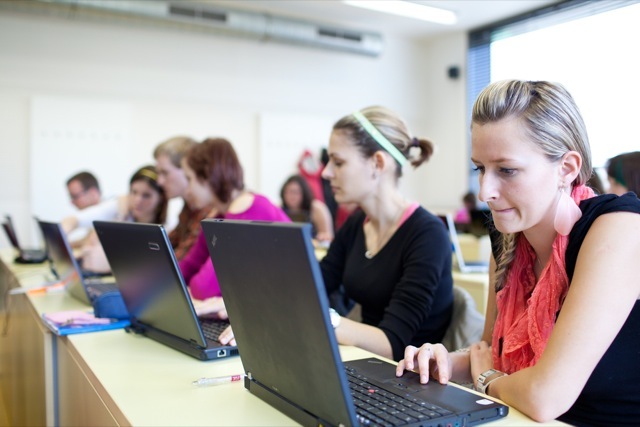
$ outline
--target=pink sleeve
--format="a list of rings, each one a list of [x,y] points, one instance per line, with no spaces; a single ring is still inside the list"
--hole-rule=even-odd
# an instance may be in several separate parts
[[[204,233],[200,232],[195,242],[191,248],[179,263],[180,270],[186,283],[189,284],[192,277],[197,273],[204,262],[209,256],[208,250],[206,244]]]
[[[201,267],[197,273],[193,276],[189,282],[189,286],[193,297],[200,300],[217,296],[221,296],[219,284],[211,261],[209,258]]]

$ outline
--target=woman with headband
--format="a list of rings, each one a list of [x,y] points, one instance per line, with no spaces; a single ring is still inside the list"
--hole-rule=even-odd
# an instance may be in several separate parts
[[[427,340],[438,342],[442,339],[450,323],[453,305],[453,289],[451,269],[452,256],[450,239],[442,221],[418,205],[407,200],[399,191],[399,180],[406,162],[416,167],[428,160],[433,152],[433,144],[427,140],[412,137],[402,119],[390,110],[380,107],[369,107],[339,120],[333,127],[328,147],[329,161],[321,175],[329,181],[337,203],[356,204],[360,209],[353,213],[338,230],[320,265],[328,296],[343,288],[347,297],[361,305],[361,323],[342,316],[332,308],[331,319],[339,344],[356,346],[388,358],[400,361],[408,344],[418,345]],[[218,337],[222,344],[233,343],[233,332],[230,327]]]
[[[78,227],[92,227],[93,221],[98,220],[125,221],[164,224],[166,219],[168,202],[163,190],[158,183],[158,176],[155,166],[149,165],[137,170],[130,179],[129,194],[106,200],[98,204],[87,208],[62,220],[63,229],[68,233]],[[84,270],[99,272],[109,272],[110,268],[100,244],[93,232],[87,238],[81,248],[82,266]]]
[[[404,121],[393,112],[383,107],[370,107],[343,117],[334,125],[328,147],[329,161],[321,175],[329,181],[337,202],[357,204],[361,209],[351,215],[337,233],[321,265],[324,281],[329,294],[343,286],[347,297],[361,305],[362,322],[339,317],[338,313],[332,312],[332,319],[339,344],[353,345],[395,360],[402,359],[405,346],[411,343],[422,343],[427,336],[436,343],[442,339],[451,321],[453,298],[451,267],[451,246],[449,237],[442,221],[419,205],[406,199],[399,190],[399,182],[405,165],[409,163],[415,168],[428,160],[433,152],[433,145],[429,140],[412,137]]]

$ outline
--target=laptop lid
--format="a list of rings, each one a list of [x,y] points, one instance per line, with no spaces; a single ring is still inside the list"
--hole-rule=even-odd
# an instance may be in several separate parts
[[[214,359],[237,355],[237,348],[233,346],[224,346],[217,342],[206,340],[199,322],[165,230],[161,225],[123,222],[94,221],[94,226],[109,262],[126,306],[132,318],[133,329],[164,344],[202,360]]]
[[[428,395],[439,402],[446,401],[453,415],[448,418],[466,422],[492,419],[504,416],[507,410],[505,406],[453,386],[443,386],[433,381],[426,385],[420,385],[418,375],[414,373],[407,373],[400,379],[395,378],[395,365],[376,358],[342,363],[336,338],[329,317],[329,305],[320,269],[314,253],[310,224],[206,219],[201,223],[234,331],[247,377],[245,385],[251,392],[304,425],[359,425],[358,419],[344,369],[345,365],[363,370],[366,376],[386,390],[394,389],[397,395],[421,398]]]
[[[46,250],[52,272],[57,279],[65,283],[66,290],[75,298],[89,305],[92,305],[84,283],[81,271],[74,256],[67,238],[59,223],[55,223],[37,220],[45,242]]]
[[[452,247],[455,258],[456,264],[461,272],[466,273],[487,273],[489,270],[489,263],[481,261],[477,262],[469,262],[465,261],[452,215],[450,213],[445,215],[439,215],[439,217],[444,223],[448,231],[452,243]]]
[[[15,258],[15,262],[20,263],[40,263],[46,261],[47,257],[46,251],[41,248],[27,248],[21,247],[17,235],[12,219],[10,215],[5,215],[5,220],[2,225],[9,240],[14,249],[18,252],[18,256]]]
[[[20,247],[16,232],[11,218],[9,215],[5,215],[5,220],[2,225],[9,240],[12,245],[16,250],[20,251]]]

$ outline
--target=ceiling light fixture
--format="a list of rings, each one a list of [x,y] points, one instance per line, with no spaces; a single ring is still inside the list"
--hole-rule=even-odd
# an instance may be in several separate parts
[[[344,3],[348,5],[377,11],[392,14],[403,16],[446,25],[454,25],[457,21],[456,14],[452,11],[407,1],[399,0],[343,0]]]

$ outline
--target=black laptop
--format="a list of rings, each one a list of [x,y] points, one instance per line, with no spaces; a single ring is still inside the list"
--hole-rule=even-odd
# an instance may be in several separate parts
[[[62,228],[62,224],[37,220],[45,241],[48,257],[52,272],[57,279],[65,283],[66,290],[75,298],[89,305],[93,305],[98,298],[106,294],[117,295],[118,289],[113,277],[95,278],[89,278],[85,276],[73,254],[70,244]]]
[[[26,264],[41,263],[47,260],[47,255],[45,249],[40,249],[24,248],[20,245],[12,219],[10,215],[6,215],[2,225],[8,239],[16,251],[17,255],[14,260],[17,263]]]
[[[122,222],[94,221],[94,226],[117,281],[126,306],[131,316],[131,324],[128,331],[142,334],[170,347],[202,360],[218,359],[238,355],[237,346],[222,345],[217,341],[219,334],[229,325],[228,321],[197,317],[190,297],[165,230],[161,225]]]
[[[249,391],[303,425],[400,425],[421,426],[474,425],[504,417],[508,412],[508,407],[485,397],[452,385],[445,386],[433,381],[421,386],[417,373],[409,372],[399,379],[395,375],[395,365],[377,358],[364,359],[342,363],[339,348],[330,322],[328,300],[312,243],[310,224],[256,222],[206,219],[201,222],[235,335],[246,375],[245,386]]]

